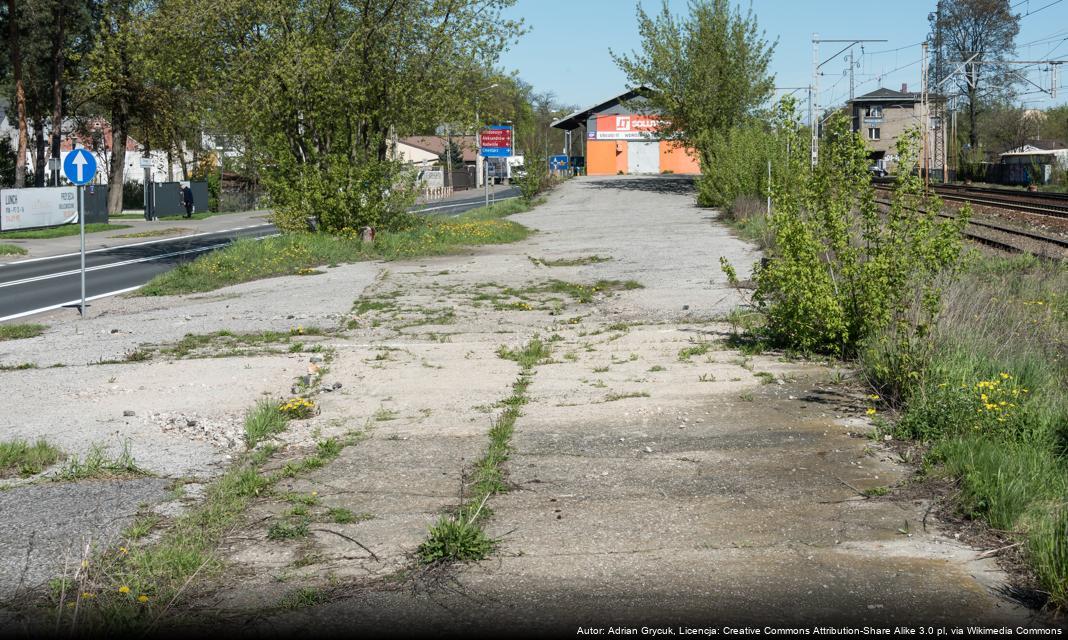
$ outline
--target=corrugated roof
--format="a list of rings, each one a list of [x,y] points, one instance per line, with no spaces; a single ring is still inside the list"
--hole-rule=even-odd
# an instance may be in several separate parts
[[[607,109],[621,102],[643,95],[647,94],[651,91],[647,87],[641,86],[629,90],[605,100],[587,108],[578,110],[551,123],[551,127],[572,130],[579,127],[593,113]]]

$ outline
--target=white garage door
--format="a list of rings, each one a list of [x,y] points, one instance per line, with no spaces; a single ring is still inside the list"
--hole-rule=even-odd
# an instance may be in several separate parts
[[[659,173],[659,142],[638,142],[632,141],[628,143],[627,155],[628,153],[628,173],[633,174],[654,174]]]

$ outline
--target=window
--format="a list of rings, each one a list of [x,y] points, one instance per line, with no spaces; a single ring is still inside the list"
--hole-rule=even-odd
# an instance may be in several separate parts
[[[868,128],[868,140],[880,140],[880,128],[870,127],[872,128]]]
[[[880,106],[868,106],[865,111],[865,117],[872,118],[880,118],[883,116],[882,107]]]

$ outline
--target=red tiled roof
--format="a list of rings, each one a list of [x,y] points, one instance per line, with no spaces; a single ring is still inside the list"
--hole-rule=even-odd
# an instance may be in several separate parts
[[[475,163],[477,155],[477,145],[475,136],[469,135],[464,136],[454,135],[449,138],[442,136],[410,136],[397,139],[398,143],[402,143],[440,156],[445,151],[447,140],[451,139],[454,144],[461,147],[463,154],[463,161]]]

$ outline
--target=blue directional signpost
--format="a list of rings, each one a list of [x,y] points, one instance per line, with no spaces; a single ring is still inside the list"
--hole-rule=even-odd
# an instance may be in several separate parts
[[[483,163],[485,167],[486,205],[489,206],[489,197],[490,191],[488,158],[507,158],[512,156],[513,138],[513,130],[511,126],[494,125],[483,129],[480,135],[480,154],[487,160]]]
[[[97,170],[97,162],[93,155],[84,149],[75,149],[66,156],[63,163],[63,173],[68,180],[78,187],[78,203],[80,235],[81,271],[81,303],[79,309],[80,314],[83,319],[86,313],[85,258],[85,235],[84,186],[93,180]]]

